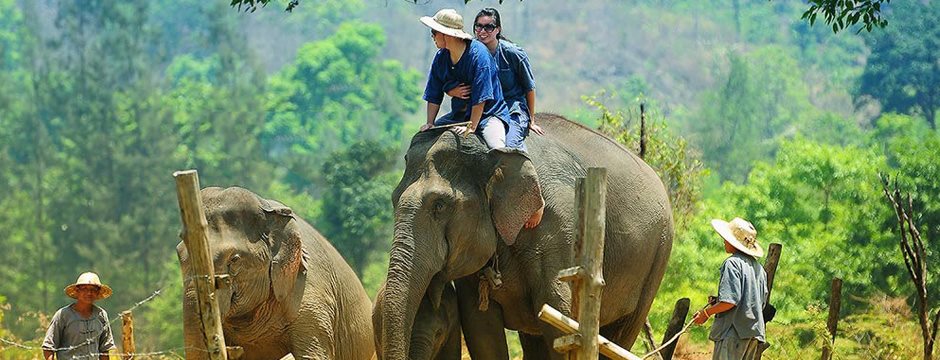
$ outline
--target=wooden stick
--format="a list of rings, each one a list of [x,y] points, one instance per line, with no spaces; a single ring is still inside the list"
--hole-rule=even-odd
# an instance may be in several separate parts
[[[768,255],[764,267],[767,277],[767,285],[768,291],[767,304],[764,304],[765,306],[770,303],[770,296],[772,291],[775,274],[778,266],[779,260],[782,250],[782,245],[778,243],[771,243],[768,249]],[[763,352],[769,347],[768,343],[759,343],[756,359],[761,360]]]
[[[580,261],[580,265],[586,275],[577,294],[580,304],[578,311],[578,321],[581,325],[580,332],[582,341],[581,346],[578,350],[578,360],[592,360],[598,358],[599,317],[600,313],[602,291],[605,284],[603,277],[603,260],[607,182],[607,168],[589,168],[583,187],[583,217],[581,223],[583,227],[581,230],[583,251]]]
[[[440,129],[461,126],[465,126],[471,123],[470,121],[465,121],[467,122],[464,122],[449,124],[433,126],[427,130],[429,130]]]
[[[655,350],[658,346],[655,341],[652,334],[652,328],[648,317],[644,324],[644,341],[647,343],[648,349],[651,352]],[[658,360],[663,360],[662,356],[659,352],[655,352],[650,355],[651,356]]]
[[[768,298],[768,303],[770,296],[770,291],[772,290],[776,271],[779,261],[782,249],[782,245],[778,243],[771,243],[769,246],[767,258],[764,267],[767,276]]]
[[[831,359],[833,352],[833,347],[837,332],[837,327],[841,305],[841,297],[842,279],[833,277],[831,287],[831,294],[829,306],[829,311],[827,323],[827,328],[830,334],[830,340],[828,344],[824,345],[821,360],[827,360]]]
[[[690,298],[681,298],[676,302],[673,313],[663,338],[663,343],[667,342],[678,333],[681,331],[688,315],[690,306]],[[671,360],[675,350],[677,342],[672,342],[667,347],[662,350],[661,355],[664,360]]]
[[[136,347],[134,342],[133,325],[133,317],[131,311],[125,311],[120,314],[122,319],[122,351],[124,355],[122,355],[122,360],[130,360],[134,358],[132,354],[136,353]]]
[[[196,170],[174,172],[179,205],[184,231],[183,241],[187,249],[194,276],[193,281],[195,287],[197,299],[197,310],[202,327],[207,353],[210,360],[228,360],[221,322],[220,310],[214,295],[215,287],[214,269],[206,233],[207,223],[203,208],[198,177]]]
[[[549,324],[567,334],[573,334],[579,332],[580,326],[577,322],[558,311],[545,303],[538,315],[541,320]],[[615,360],[642,360],[640,357],[624,349],[602,336],[598,336],[598,345],[601,354]]]

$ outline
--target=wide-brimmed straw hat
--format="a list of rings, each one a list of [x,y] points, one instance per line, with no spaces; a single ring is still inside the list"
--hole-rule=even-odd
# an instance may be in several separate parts
[[[64,289],[65,292],[69,297],[77,299],[78,295],[78,286],[83,285],[93,285],[99,288],[98,296],[97,300],[105,299],[112,295],[112,289],[108,286],[101,283],[97,274],[93,272],[85,272],[80,275],[75,283],[68,286]]]
[[[718,234],[735,248],[744,253],[757,258],[764,256],[764,252],[762,248],[757,242],[756,238],[757,234],[756,230],[750,222],[740,218],[735,218],[729,222],[718,219],[712,219],[711,224]]]
[[[453,9],[443,9],[439,11],[432,17],[425,16],[420,18],[421,22],[432,29],[447,35],[469,40],[474,37],[463,30],[463,17]]]

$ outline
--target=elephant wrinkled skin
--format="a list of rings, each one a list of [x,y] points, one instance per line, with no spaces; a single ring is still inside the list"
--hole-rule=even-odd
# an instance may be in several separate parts
[[[518,330],[526,359],[562,359],[562,355],[552,350],[552,341],[561,333],[537,319],[538,310],[546,303],[570,315],[570,286],[556,279],[559,270],[573,266],[575,230],[575,183],[591,167],[607,167],[608,174],[604,260],[604,286],[600,319],[603,336],[629,348],[641,329],[664,274],[672,246],[673,222],[668,197],[662,182],[649,166],[623,147],[599,133],[555,115],[539,114],[539,122],[546,134],[527,138],[528,153],[504,149],[488,150],[477,136],[462,137],[449,130],[432,130],[416,134],[407,153],[405,172],[392,197],[395,213],[394,236],[385,288],[379,293],[373,317],[378,359],[407,359],[417,312],[425,296],[438,309],[444,286],[452,280],[456,284],[461,326],[471,356],[476,359],[508,359],[504,328]],[[481,296],[478,271],[493,263],[502,276],[502,285]],[[533,229],[524,229],[523,224],[544,204],[542,223]],[[487,311],[479,311],[480,302],[488,298]]]
[[[285,206],[275,201],[264,199],[245,189],[235,187],[225,189],[212,187],[201,190],[207,222],[207,236],[215,274],[229,274],[232,284],[216,291],[226,345],[244,347],[244,359],[271,360],[291,354],[298,359],[329,359],[364,360],[372,358],[374,345],[370,320],[371,302],[353,271],[328,241],[311,226]],[[185,284],[184,307],[186,359],[203,359],[207,356],[195,304],[192,270],[183,242],[177,246]]]

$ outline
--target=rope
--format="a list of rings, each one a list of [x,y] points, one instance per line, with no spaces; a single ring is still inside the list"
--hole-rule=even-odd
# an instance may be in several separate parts
[[[0,338],[0,341],[8,345],[28,350],[48,350],[56,352],[61,351],[69,351],[88,345],[98,337],[106,330],[110,329],[111,325],[121,319],[120,312],[118,315],[114,317],[108,322],[108,326],[104,327],[101,332],[92,337],[87,338],[82,342],[78,344],[63,348],[45,349],[38,347],[34,347],[14,342],[6,339]],[[165,285],[154,291],[151,295],[136,303],[125,311],[132,311],[143,304],[152,300],[161,293]],[[178,349],[173,349],[160,352],[156,355],[160,355]],[[90,355],[107,355],[109,354],[95,353]],[[150,356],[149,353],[140,353],[144,356]],[[80,358],[87,355],[79,355],[74,358]]]
[[[687,331],[694,322],[695,318],[695,314],[699,313],[698,312],[694,313],[692,319],[677,333],[668,341],[665,342],[660,346],[646,354],[641,357],[641,359],[645,359],[661,351],[665,348],[670,344],[678,340],[681,335]],[[700,311],[704,309],[709,305],[707,305],[698,311]]]

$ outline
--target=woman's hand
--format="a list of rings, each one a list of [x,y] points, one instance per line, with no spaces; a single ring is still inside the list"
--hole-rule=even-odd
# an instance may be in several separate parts
[[[451,90],[446,92],[446,94],[452,97],[462,99],[468,99],[470,95],[471,91],[471,87],[468,85],[462,83]]]
[[[538,125],[531,122],[530,121],[529,129],[533,132],[539,135],[544,135],[544,130],[539,126]]]
[[[419,132],[422,132],[427,130],[434,126],[430,123],[424,123],[420,128]]]

